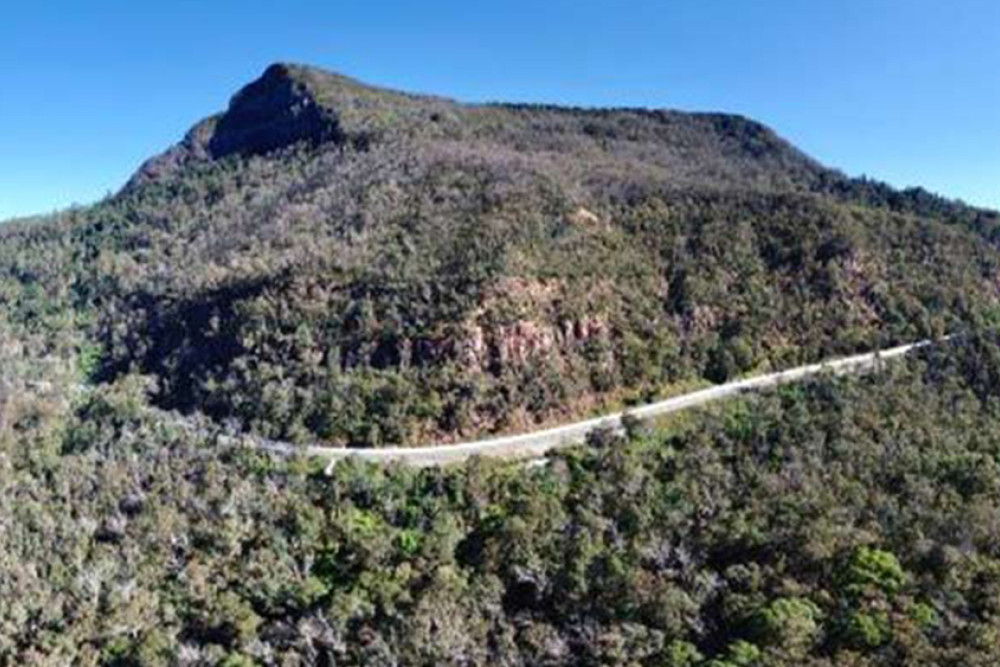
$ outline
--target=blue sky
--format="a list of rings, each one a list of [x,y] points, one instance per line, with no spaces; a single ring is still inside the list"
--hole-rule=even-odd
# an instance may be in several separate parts
[[[194,121],[224,107],[230,95],[274,61],[289,60],[324,66],[376,84],[442,94],[465,100],[545,101],[581,105],[643,106],[739,112],[764,122],[820,160],[854,175],[867,174],[901,186],[917,184],[973,203],[1000,208],[1000,6],[996,0],[542,0],[275,1],[187,0],[128,2],[105,0],[28,2],[8,0],[0,26],[0,219],[91,202],[118,188],[143,159],[177,141]]]

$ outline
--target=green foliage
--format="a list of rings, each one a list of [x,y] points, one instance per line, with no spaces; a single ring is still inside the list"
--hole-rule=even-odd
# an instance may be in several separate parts
[[[909,612],[909,616],[919,627],[927,629],[932,628],[938,624],[939,620],[939,616],[936,610],[929,604],[922,602],[914,603]]]
[[[421,536],[417,531],[405,529],[400,531],[396,538],[397,546],[401,554],[406,558],[411,557],[417,553],[420,548],[421,540]]]
[[[757,646],[749,642],[742,640],[738,640],[732,644],[727,648],[723,658],[714,659],[709,661],[706,667],[754,667],[761,664],[762,652]]]
[[[174,640],[164,633],[156,629],[152,629],[145,634],[135,648],[134,663],[143,667],[168,667],[174,664],[176,658]]]
[[[705,373],[705,377],[715,382],[724,382],[750,370],[754,365],[753,351],[745,340],[740,337],[721,342],[710,350],[708,364]]]
[[[103,351],[100,346],[92,344],[82,345],[79,351],[77,359],[77,364],[80,375],[87,380],[94,379],[98,372],[101,362],[101,355]]]
[[[670,643],[667,647],[662,665],[662,667],[695,667],[702,662],[704,656],[700,653],[695,645],[685,641],[678,640]]]
[[[889,596],[896,594],[906,582],[906,575],[895,555],[882,550],[861,546],[854,552],[849,561],[844,575],[844,582],[847,592],[853,595],[862,595],[874,589],[882,592]]]
[[[848,617],[845,635],[845,639],[848,644],[860,648],[877,648],[890,640],[891,632],[889,621],[884,611],[870,611],[854,610]]]
[[[755,612],[750,621],[750,629],[757,643],[775,645],[793,649],[806,648],[816,640],[821,628],[820,622],[822,614],[818,606],[808,600],[797,598],[778,598]]]
[[[220,667],[255,667],[258,663],[252,659],[246,656],[239,654],[233,653],[228,655],[219,663]]]

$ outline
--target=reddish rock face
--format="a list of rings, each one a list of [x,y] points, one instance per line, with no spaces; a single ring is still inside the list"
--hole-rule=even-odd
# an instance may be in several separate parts
[[[554,346],[556,339],[554,328],[528,320],[520,321],[509,327],[501,327],[496,336],[501,364],[522,364],[532,356],[547,352]]]
[[[596,316],[573,321],[567,320],[557,325],[531,320],[523,320],[489,329],[476,325],[468,327],[464,336],[457,340],[453,348],[455,356],[466,369],[479,371],[488,371],[491,361],[497,361],[501,368],[526,364],[542,356],[557,355],[579,347],[594,338],[606,337],[608,333],[606,322]]]

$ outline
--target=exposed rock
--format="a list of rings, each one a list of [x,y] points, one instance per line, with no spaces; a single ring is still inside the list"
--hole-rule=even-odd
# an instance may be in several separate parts
[[[481,326],[473,326],[468,329],[466,335],[457,343],[457,351],[459,360],[462,365],[467,368],[479,368],[484,367],[488,359],[489,352],[484,331]]]
[[[468,325],[465,333],[454,345],[454,355],[465,368],[485,371],[492,360],[496,360],[501,367],[522,365],[541,356],[565,352],[578,347],[595,338],[601,338],[609,335],[607,322],[600,317],[592,316],[574,320],[566,320],[557,325],[525,319],[509,324],[487,328],[481,325]]]
[[[600,218],[594,213],[583,207],[580,207],[567,216],[567,220],[572,224],[580,226],[593,225],[600,222]]]
[[[332,110],[319,104],[305,82],[298,77],[294,68],[283,63],[268,67],[263,76],[240,90],[232,99],[226,112],[203,121],[194,126],[180,143],[143,164],[127,185],[126,189],[166,177],[195,162],[222,158],[233,154],[256,155],[304,141],[314,143],[343,140],[338,118]]]
[[[319,105],[304,82],[297,80],[288,66],[279,64],[270,67],[261,78],[245,87],[234,96],[227,111],[219,120],[208,144],[208,151],[214,159],[233,154],[259,154],[302,141],[315,143],[342,138],[337,118],[332,111]]]
[[[541,325],[531,320],[523,320],[509,326],[500,327],[496,335],[498,355],[502,365],[513,364],[522,364],[535,355],[547,352],[555,345],[556,339],[554,330],[551,326]]]

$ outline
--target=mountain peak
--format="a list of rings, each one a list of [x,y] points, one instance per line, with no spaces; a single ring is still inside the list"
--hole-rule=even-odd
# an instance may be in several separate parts
[[[195,125],[180,143],[144,163],[128,183],[126,189],[168,176],[193,163],[224,158],[231,155],[258,155],[302,142],[317,144],[327,142],[339,143],[351,140],[360,145],[366,145],[371,136],[390,130],[393,123],[402,128],[409,121],[420,123],[434,110],[452,102],[438,98],[423,97],[370,86],[345,76],[313,67],[291,63],[277,62],[267,67],[261,76],[241,89],[231,98],[227,110]]]
[[[807,187],[827,172],[819,165],[762,125],[737,116],[640,109],[590,109],[531,104],[462,104],[446,98],[407,93],[368,85],[345,76],[306,65],[280,62],[268,66],[261,76],[234,94],[226,110],[195,125],[181,142],[143,165],[126,186],[126,191],[146,183],[168,179],[192,167],[228,157],[265,155],[295,145],[366,151],[390,141],[432,143],[438,141],[513,147],[522,152],[574,153],[574,160],[585,154],[643,162],[648,168],[663,169],[663,178],[674,184],[711,183],[724,187],[750,187],[766,181],[775,187]]]
[[[239,91],[232,99],[226,112],[219,117],[206,150],[213,159],[235,154],[250,155],[263,153],[301,141],[319,142],[338,139],[341,135],[337,118],[332,110],[320,105],[307,81],[308,69],[281,63],[269,66],[262,76]]]

